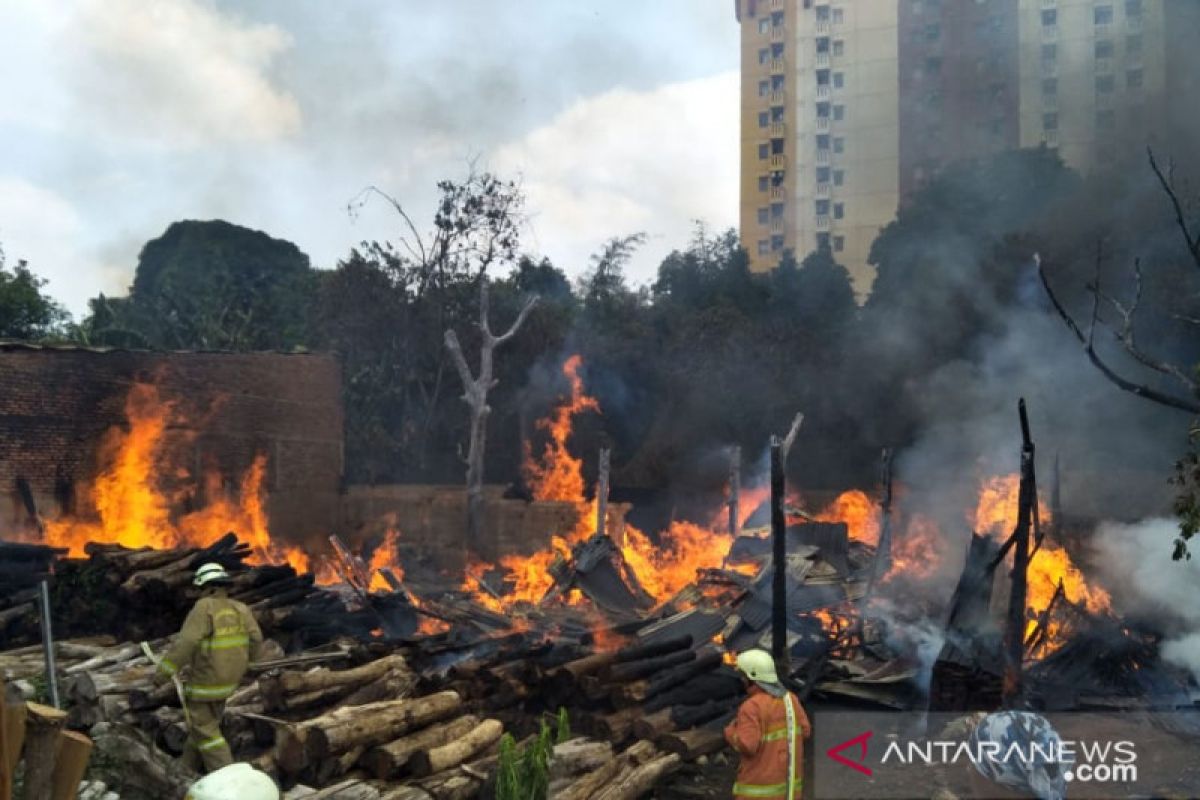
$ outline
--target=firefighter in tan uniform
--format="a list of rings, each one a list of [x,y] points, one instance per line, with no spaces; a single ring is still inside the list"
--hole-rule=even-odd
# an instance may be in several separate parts
[[[740,763],[732,794],[736,800],[800,800],[802,793],[804,739],[811,736],[811,725],[798,699],[779,682],[771,654],[756,648],[737,655],[736,666],[750,683],[748,698],[739,709],[735,718],[724,730],[725,740],[739,753]]]
[[[220,729],[226,699],[236,690],[252,659],[257,657],[263,639],[259,626],[247,606],[226,596],[229,575],[219,563],[206,563],[197,570],[193,582],[205,591],[188,615],[174,645],[161,661],[157,678],[165,681],[186,668],[184,683],[189,730],[188,744],[183,757],[185,763],[195,769],[201,761],[205,771],[211,772],[232,763],[232,753]]]

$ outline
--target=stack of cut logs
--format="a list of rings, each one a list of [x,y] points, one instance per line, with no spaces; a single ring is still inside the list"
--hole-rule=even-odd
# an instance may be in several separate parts
[[[5,631],[18,622],[37,627],[37,607],[38,583],[49,575],[56,557],[65,554],[66,550],[40,545],[4,542],[0,540],[0,640],[4,639]]]
[[[9,800],[13,795],[15,780],[20,764],[20,796],[29,800],[71,800],[77,796],[94,745],[89,737],[66,727],[68,714],[58,709],[22,699],[18,690],[11,691],[4,680],[0,678],[0,800]],[[116,794],[107,792],[104,787],[89,781],[86,787],[97,800],[120,800]]]

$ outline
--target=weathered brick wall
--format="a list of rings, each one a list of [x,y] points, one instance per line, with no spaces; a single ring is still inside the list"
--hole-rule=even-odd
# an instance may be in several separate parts
[[[400,532],[399,547],[403,563],[421,563],[433,568],[460,572],[467,561],[466,532],[466,495],[463,486],[409,485],[349,486],[344,497],[342,528],[354,542],[379,536],[391,522]],[[574,504],[555,502],[530,502],[502,497],[504,486],[486,486],[485,491],[485,529],[478,555],[484,560],[495,563],[504,555],[528,555],[548,547],[552,536],[567,534],[575,527],[577,516]],[[610,503],[609,524],[621,526],[629,506]]]
[[[322,536],[337,529],[343,468],[343,421],[340,364],[329,355],[102,352],[84,349],[42,349],[4,345],[0,346],[0,535],[26,519],[15,488],[18,477],[29,481],[43,516],[58,513],[66,485],[74,485],[77,499],[96,472],[98,448],[107,429],[125,424],[125,400],[134,382],[153,382],[164,400],[177,401],[182,412],[169,436],[184,449],[174,454],[177,464],[198,478],[206,465],[216,465],[227,479],[240,477],[259,451],[268,455],[271,531],[296,539]]]

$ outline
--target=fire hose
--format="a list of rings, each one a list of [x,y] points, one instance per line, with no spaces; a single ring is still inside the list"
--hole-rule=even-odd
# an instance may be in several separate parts
[[[184,687],[177,672],[171,675],[171,679],[177,693],[183,712],[186,725],[190,731],[191,725],[190,713],[188,709]],[[150,661],[157,667],[161,669],[162,661],[162,657],[155,654],[148,642],[142,641],[140,645],[143,652]]]

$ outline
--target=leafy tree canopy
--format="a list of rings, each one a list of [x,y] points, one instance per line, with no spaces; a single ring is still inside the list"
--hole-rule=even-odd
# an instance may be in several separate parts
[[[58,304],[42,291],[46,281],[33,273],[24,260],[19,260],[13,268],[7,268],[4,251],[0,248],[0,338],[30,340],[40,340],[62,336],[70,315]]]

